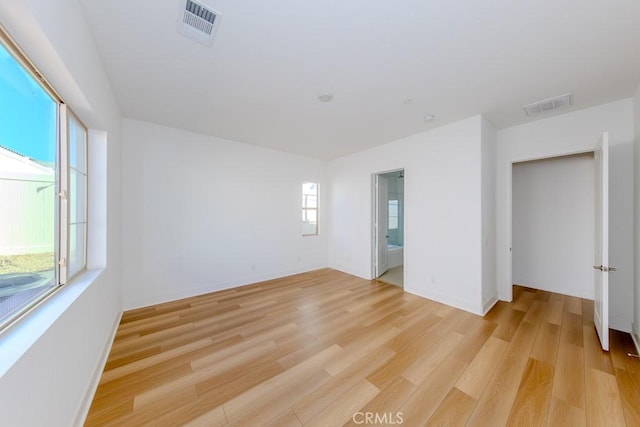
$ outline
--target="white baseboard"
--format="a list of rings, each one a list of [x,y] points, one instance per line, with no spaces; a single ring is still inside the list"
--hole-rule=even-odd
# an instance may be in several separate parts
[[[357,271],[348,267],[349,266],[334,264],[329,264],[328,268],[348,274],[361,278],[365,280],[373,280],[374,278],[371,273],[365,273],[361,271]]]
[[[87,390],[85,397],[79,409],[74,425],[77,426],[82,426],[84,425],[96,392],[113,344],[123,312],[119,312],[121,313],[115,318],[111,333],[108,340],[105,345],[102,354],[93,374],[92,379]]]
[[[322,265],[308,265],[303,267],[255,275],[247,275],[239,279],[227,282],[211,283],[200,285],[196,285],[190,288],[182,289],[175,292],[165,292],[159,293],[150,297],[138,298],[130,298],[124,297],[123,306],[124,311],[136,309],[164,303],[206,294],[262,282],[270,280],[313,271],[329,267]]]
[[[432,290],[418,289],[409,286],[405,283],[404,291],[409,293],[456,308],[469,312],[476,315],[483,316],[482,309],[482,305],[473,303],[474,302],[455,298],[450,295],[441,294]]]
[[[483,316],[487,314],[499,300],[497,296],[494,296],[491,298],[483,304]]]

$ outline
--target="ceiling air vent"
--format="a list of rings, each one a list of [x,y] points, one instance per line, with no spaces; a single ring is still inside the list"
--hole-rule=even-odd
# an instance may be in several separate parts
[[[179,33],[200,43],[206,46],[211,46],[222,14],[203,4],[197,1],[191,0],[186,0],[178,28]]]
[[[532,116],[549,111],[567,107],[571,106],[571,92],[563,95],[529,104],[523,107],[527,115],[528,116]]]

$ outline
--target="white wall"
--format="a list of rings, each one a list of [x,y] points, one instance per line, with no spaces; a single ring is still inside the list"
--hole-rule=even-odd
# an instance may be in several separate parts
[[[362,152],[329,162],[330,195],[329,265],[333,268],[366,278],[372,278],[372,174],[397,169],[405,169],[405,237],[405,291],[478,313],[482,313],[481,219],[481,116],[476,116],[459,122],[405,138]]]
[[[594,158],[592,153],[560,157],[513,164],[512,181],[512,251],[513,282],[525,286],[590,299],[594,299],[594,272],[587,267],[592,264],[594,253]]]
[[[482,279],[482,296],[483,312],[486,313],[498,300],[496,276],[496,155],[497,133],[492,124],[483,118],[481,125],[482,129],[481,155],[482,167]]]
[[[0,4],[0,23],[4,26],[82,120],[90,127],[89,156],[90,181],[89,220],[89,266],[95,268],[71,283],[17,325],[0,336],[0,400],[3,409],[0,423],[9,426],[65,426],[81,424],[102,369],[111,339],[121,312],[120,272],[120,115],[88,29],[76,0],[3,0]]]
[[[610,326],[629,332],[632,320],[633,266],[633,161],[633,132],[632,99],[627,99],[548,118],[498,131],[497,178],[498,289],[500,299],[511,300],[511,258],[509,249],[511,245],[511,166],[514,162],[592,151],[603,131],[609,131],[610,154],[610,264],[618,269],[610,278]],[[592,262],[584,268],[592,269]]]
[[[123,123],[123,209],[126,213],[123,225],[123,295],[125,308],[139,307],[319,268],[327,267],[326,176],[326,162],[278,151],[143,122],[126,119]],[[301,209],[301,186],[304,181],[319,182],[320,197],[319,236],[302,236]]]
[[[634,223],[635,227],[635,236],[634,240],[635,256],[634,306],[633,333],[638,350],[640,353],[640,86],[639,84],[635,94],[633,107],[634,113],[634,141],[635,177],[634,181],[635,205]]]

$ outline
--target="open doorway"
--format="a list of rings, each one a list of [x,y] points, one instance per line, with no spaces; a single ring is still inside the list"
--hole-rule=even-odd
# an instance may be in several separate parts
[[[591,152],[566,156],[541,159],[513,164],[512,177],[512,266],[513,282],[527,287],[583,298],[594,299],[592,263],[594,250],[594,156]]]
[[[404,214],[405,206],[404,189],[405,173],[403,169],[373,174],[373,243],[372,247],[373,259],[373,277],[399,287],[404,287]]]
[[[513,283],[528,287],[581,298],[594,300],[594,280],[592,267],[594,250],[594,157],[592,152],[513,163],[512,168],[512,271]]]
[[[592,196],[593,204],[591,208],[585,207],[583,211],[575,215],[583,220],[588,211],[593,212],[592,232],[585,232],[593,243],[593,257],[590,262],[583,261],[582,272],[591,271],[593,275],[592,285],[586,288],[593,293],[593,319],[603,350],[609,350],[609,274],[617,269],[609,265],[609,151],[608,132],[603,132],[593,151],[587,150],[583,152],[565,153],[558,153],[556,157],[587,153],[587,157],[593,156],[593,167]],[[515,235],[519,227],[515,223],[514,204],[519,203],[513,199],[518,190],[514,188],[514,165],[519,162],[513,158],[511,162],[510,173],[507,179],[507,186],[510,190],[507,199],[507,216],[509,224],[507,231],[507,256],[506,273],[509,280],[504,282],[503,289],[505,299],[511,301],[513,294],[513,285],[520,281],[515,270],[518,248]],[[553,247],[553,253],[560,253]],[[561,228],[557,231],[561,233],[565,230]],[[527,161],[535,159],[523,159],[522,162]],[[558,198],[550,203],[554,205]],[[542,269],[549,268],[545,264]]]

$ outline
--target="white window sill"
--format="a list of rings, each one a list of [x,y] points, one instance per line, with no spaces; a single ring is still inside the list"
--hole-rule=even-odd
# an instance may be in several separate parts
[[[62,287],[35,306],[0,334],[0,379],[4,376],[29,350],[35,342],[39,340],[56,321],[99,276],[105,269],[90,269],[83,272],[66,285]]]

